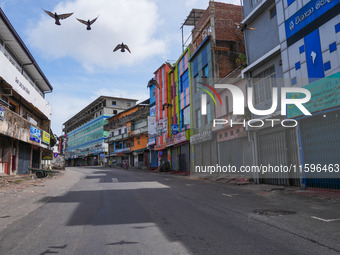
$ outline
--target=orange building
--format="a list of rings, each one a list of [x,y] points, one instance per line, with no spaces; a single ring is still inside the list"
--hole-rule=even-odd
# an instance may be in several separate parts
[[[120,166],[124,160],[128,162],[130,166],[139,167],[147,167],[149,162],[148,161],[147,144],[148,140],[147,125],[147,117],[149,113],[149,98],[141,103],[122,112],[108,119],[108,124],[104,126],[104,130],[109,131],[109,136],[106,140],[109,146],[108,161],[110,166]]]

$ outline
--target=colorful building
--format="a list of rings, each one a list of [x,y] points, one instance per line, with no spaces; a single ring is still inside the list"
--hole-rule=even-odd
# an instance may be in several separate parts
[[[104,127],[105,131],[109,132],[109,137],[104,140],[108,145],[108,165],[113,166],[121,166],[124,160],[128,162],[129,166],[141,168],[149,166],[148,149],[148,127],[147,118],[149,114],[149,99],[148,99],[108,119],[108,123]]]
[[[164,162],[169,161],[170,154],[166,148],[166,140],[169,136],[169,126],[170,128],[169,112],[172,107],[169,103],[168,73],[172,67],[169,63],[164,63],[154,72],[156,84],[155,92],[156,96],[155,101],[156,130],[157,130],[156,140],[156,144],[153,149],[158,152],[158,166],[162,165]]]
[[[185,171],[189,171],[190,167],[190,152],[189,148],[190,138],[191,118],[190,105],[190,88],[191,84],[190,80],[191,74],[191,70],[189,61],[190,55],[190,47],[187,47],[174,65],[169,74],[169,98],[170,98],[169,102],[172,107],[169,112],[169,119],[171,120],[170,129],[171,136],[169,136],[167,142],[168,152],[171,156],[169,158],[170,163],[173,170]]]
[[[150,95],[150,109],[148,119],[148,144],[147,144],[149,151],[149,162],[150,162],[149,166],[150,168],[154,168],[158,167],[158,151],[155,151],[154,148],[156,144],[156,138],[157,134],[156,129],[157,125],[156,118],[156,85],[159,86],[157,82],[153,77],[149,82],[147,87],[148,87]]]

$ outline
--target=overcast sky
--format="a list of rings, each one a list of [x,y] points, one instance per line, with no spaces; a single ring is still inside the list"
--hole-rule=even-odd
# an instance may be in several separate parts
[[[180,28],[192,8],[207,9],[209,0],[79,0],[67,1],[47,0],[0,0],[0,6],[38,63],[53,87],[53,92],[45,96],[52,106],[51,124],[53,132],[59,136],[62,132],[62,124],[98,97],[102,95],[106,96],[125,97],[141,100],[148,99],[147,83],[153,76],[154,71],[166,61],[174,63],[182,53],[182,38]],[[62,13],[75,13],[70,17],[61,21],[61,26],[54,25],[54,20],[45,13],[43,9],[53,12]],[[128,45],[132,53],[112,52],[116,45],[123,42]],[[85,20],[97,18],[97,20],[92,26],[92,30],[87,31],[85,25],[77,21],[76,17]],[[240,4],[239,0],[222,0],[218,2]],[[185,37],[190,34],[190,26],[184,29]]]

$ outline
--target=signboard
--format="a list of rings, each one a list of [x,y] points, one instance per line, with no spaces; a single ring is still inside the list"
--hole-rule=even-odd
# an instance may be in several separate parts
[[[148,142],[147,146],[150,146],[156,144],[156,138],[154,137],[150,137],[148,141]]]
[[[3,120],[4,119],[5,109],[6,108],[0,107],[0,120]]]
[[[184,132],[179,133],[174,136],[174,143],[176,144],[187,141],[188,140],[187,137],[187,131],[182,131]]]
[[[190,138],[190,143],[192,144],[196,144],[204,142],[211,140],[212,140],[212,134],[211,130],[207,130],[205,131],[204,131],[195,135],[192,135]]]
[[[52,160],[52,151],[47,151],[43,150],[42,155],[42,160]]]
[[[152,106],[151,108],[150,106],[150,116],[155,117],[156,115],[156,106]]]
[[[30,131],[30,140],[34,141],[38,143],[40,143],[41,139],[41,131],[33,126],[31,126]]]
[[[163,119],[163,134],[167,135],[168,133],[168,120],[167,119]]]
[[[285,21],[286,34],[286,38],[288,39],[302,29],[322,15],[338,4],[339,4],[339,0],[312,0],[304,6],[298,11]]]
[[[157,131],[156,127],[157,127],[156,117],[150,116],[149,115],[147,119],[148,121],[148,135],[149,137],[153,137],[157,135]]]
[[[179,132],[179,125],[177,124],[171,124],[171,134],[174,135],[178,134]]]
[[[42,142],[49,145],[50,143],[50,134],[48,132],[42,131]]]
[[[57,158],[59,154],[57,153],[53,153],[54,158]]]
[[[166,147],[170,147],[170,146],[174,145],[174,138],[172,135],[171,137],[167,137],[166,140]]]
[[[307,89],[311,92],[311,99],[308,103],[303,104],[306,109],[311,113],[323,110],[340,105],[340,89],[339,91],[340,83],[340,72],[335,74],[316,81],[303,87]],[[293,118],[304,114],[294,105],[287,105],[287,118]],[[306,95],[299,93],[291,93],[287,94],[287,98],[302,98]]]

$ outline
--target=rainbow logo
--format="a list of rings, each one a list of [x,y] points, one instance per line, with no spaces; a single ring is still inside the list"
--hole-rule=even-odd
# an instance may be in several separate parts
[[[197,82],[208,88],[215,94],[219,101],[222,107],[222,101],[219,95],[215,89],[211,86],[207,84],[199,82]],[[202,88],[198,88],[201,90],[205,92],[211,97],[215,104],[216,107],[216,103],[217,104],[215,99],[212,93],[206,89]]]

